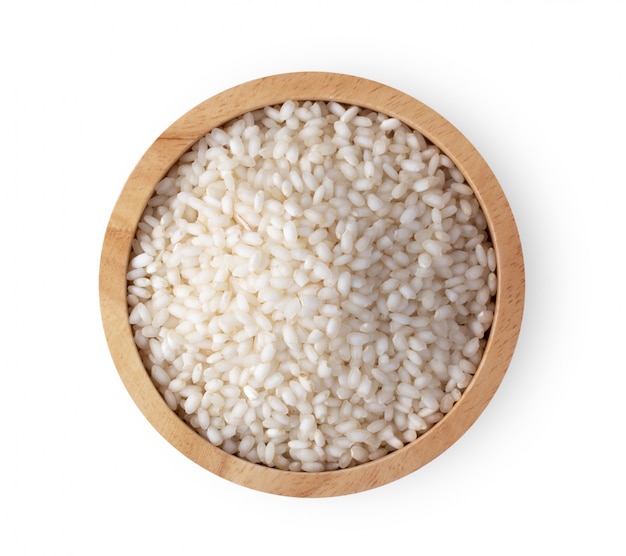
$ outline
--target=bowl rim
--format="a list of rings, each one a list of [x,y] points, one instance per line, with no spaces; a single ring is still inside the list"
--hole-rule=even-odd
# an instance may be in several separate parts
[[[190,110],[171,125],[155,140],[134,168],[122,190],[110,217],[102,245],[99,278],[99,293],[102,322],[110,353],[121,380],[138,408],[157,431],[171,444],[190,459],[219,477],[243,486],[267,493],[298,497],[322,497],[352,494],[378,487],[410,474],[433,460],[456,442],[473,424],[493,397],[511,362],[521,327],[525,290],[523,253],[518,231],[507,199],[493,172],[472,144],[446,119],[418,100],[389,86],[368,79],[344,74],[323,72],[294,72],[268,76],[243,83],[215,95]],[[171,410],[152,382],[140,358],[128,319],[126,274],[131,245],[139,219],[156,185],[187,150],[210,130],[250,111],[290,100],[330,101],[367,108],[395,117],[422,134],[445,153],[463,174],[483,209],[496,255],[498,278],[494,318],[483,357],[470,384],[448,414],[413,442],[376,460],[345,469],[313,473],[284,471],[252,463],[217,448],[193,430]]]

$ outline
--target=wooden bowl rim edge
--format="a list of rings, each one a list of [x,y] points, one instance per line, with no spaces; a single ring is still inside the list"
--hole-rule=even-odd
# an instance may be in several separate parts
[[[114,363],[125,386],[139,409],[164,438],[189,458],[220,477],[256,490],[288,496],[334,496],[354,493],[374,488],[403,477],[430,462],[458,440],[472,425],[490,401],[510,365],[521,326],[524,298],[524,270],[521,243],[512,213],[500,185],[482,157],[460,132],[440,115],[413,97],[377,82],[349,75],[320,72],[296,72],[265,77],[235,86],[204,101],[177,120],[157,139],[140,160],[123,188],[108,225],[102,248],[99,291],[104,331]],[[139,357],[130,331],[126,301],[126,267],[130,245],[140,215],[157,182],[189,147],[212,128],[223,124],[248,111],[283,102],[289,99],[331,101],[357,105],[396,117],[425,136],[452,159],[474,190],[485,212],[498,258],[498,285],[496,314],[485,353],[474,379],[449,414],[414,442],[378,460],[343,470],[312,473],[282,471],[251,463],[226,453],[198,435],[171,411],[151,381]]]

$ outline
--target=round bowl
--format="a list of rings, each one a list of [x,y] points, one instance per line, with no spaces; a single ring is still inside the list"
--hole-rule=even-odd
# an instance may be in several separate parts
[[[371,489],[401,478],[430,462],[459,439],[476,420],[493,396],[511,361],[521,326],[524,298],[524,267],[520,239],[510,207],[496,178],[482,157],[464,136],[444,118],[417,100],[397,90],[376,82],[343,74],[304,72],[270,76],[242,84],[214,96],[194,108],[171,125],[150,147],[132,172],[114,208],[106,231],[101,254],[99,290],[103,326],[113,361],[126,388],[141,412],[162,436],[187,457],[216,475],[233,482],[263,492],[298,497],[318,497],[343,495]],[[145,207],[157,184],[184,153],[207,132],[247,112],[270,105],[280,104],[288,100],[334,101],[378,111],[400,120],[423,135],[445,153],[463,174],[483,209],[496,256],[498,277],[494,318],[483,356],[471,382],[453,408],[440,421],[411,443],[374,461],[335,471],[313,472],[290,472],[252,463],[223,451],[198,434],[171,410],[153,383],[140,358],[129,323],[126,277],[132,240]]]

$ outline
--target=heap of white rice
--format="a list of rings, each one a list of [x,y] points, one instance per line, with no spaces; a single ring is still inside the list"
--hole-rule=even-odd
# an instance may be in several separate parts
[[[397,119],[354,106],[346,107],[335,102],[289,102],[247,114],[203,136],[158,185],[136,230],[128,272],[129,318],[143,362],[168,405],[212,444],[249,461],[286,470],[311,472],[344,468],[378,458],[416,439],[449,412],[469,383],[480,361],[493,316],[496,286],[495,259],[484,216],[473,192],[449,158]]]

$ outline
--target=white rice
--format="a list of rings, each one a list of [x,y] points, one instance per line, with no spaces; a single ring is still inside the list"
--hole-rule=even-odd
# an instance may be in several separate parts
[[[252,462],[287,470],[313,472],[343,468],[379,458],[411,442],[443,418],[461,396],[481,360],[494,311],[496,260],[483,213],[472,191],[449,158],[399,120],[361,108],[333,102],[289,102],[245,115],[207,134],[185,154],[158,185],[138,226],[128,269],[129,320],[140,355],[154,383],[171,409],[211,443]]]

